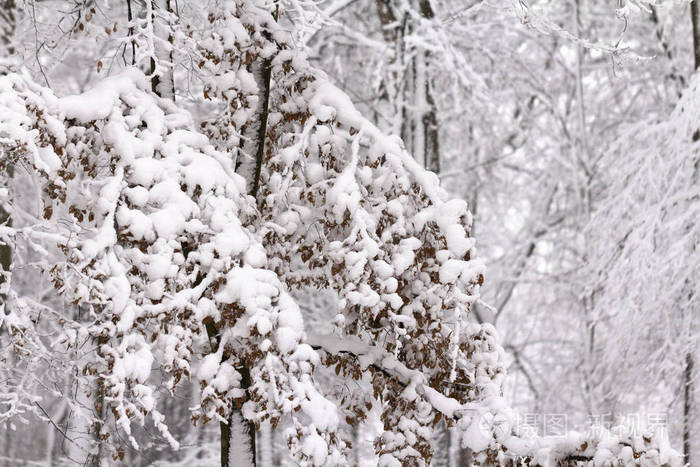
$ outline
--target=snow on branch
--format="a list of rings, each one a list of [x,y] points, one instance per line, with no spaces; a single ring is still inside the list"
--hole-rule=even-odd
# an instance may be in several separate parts
[[[249,126],[264,118],[268,123],[261,156],[260,190],[256,200],[260,215],[252,227],[262,237],[271,267],[288,288],[332,289],[339,297],[334,337],[311,335],[311,343],[323,354],[322,363],[340,376],[369,383],[373,395],[343,398],[338,403],[348,425],[364,420],[375,403],[380,403],[383,431],[374,443],[381,465],[411,465],[429,461],[433,455],[432,430],[443,417],[466,433],[465,441],[486,462],[504,454],[506,441],[513,437],[510,429],[501,430],[502,421],[511,422],[514,416],[502,399],[503,351],[491,326],[469,324],[466,317],[483,281],[484,266],[469,235],[472,218],[465,201],[449,199],[433,173],[424,170],[408,153],[400,139],[383,133],[356,110],[349,98],[296,51],[265,7],[249,2],[227,1],[210,19],[212,30],[200,68],[209,75],[204,96],[223,107],[224,117],[202,123],[205,131],[244,161],[253,154],[235,148],[248,145]],[[270,70],[269,95],[265,95],[267,84],[255,67],[263,61]],[[269,98],[269,105],[263,112],[256,102]],[[523,456],[535,458],[534,452],[523,449]],[[238,134],[244,144],[227,138]],[[574,449],[570,455],[585,455]]]
[[[226,420],[234,405],[244,403],[243,411],[254,423],[291,416],[298,430],[288,440],[300,452],[312,445],[315,464],[340,455],[331,437],[337,423],[334,407],[316,390],[311,373],[319,358],[304,341],[300,311],[273,272],[266,269],[266,254],[259,240],[240,221],[256,211],[252,199],[244,194],[244,181],[235,173],[230,159],[215,150],[204,136],[193,131],[190,115],[151,93],[145,75],[134,69],[104,81],[84,94],[59,99],[19,74],[0,78],[2,126],[0,130],[2,163],[20,163],[30,168],[43,179],[45,222],[63,235],[59,247],[63,254],[47,266],[55,288],[70,302],[86,310],[87,320],[57,320],[64,328],[58,343],[65,349],[82,345],[79,336],[90,339],[96,351],[81,358],[82,373],[91,376],[97,396],[94,426],[99,440],[106,440],[115,428],[137,445],[131,433],[134,421],[142,424],[149,413],[157,429],[177,448],[157,408],[157,380],[151,375],[156,368],[168,376],[164,387],[170,391],[196,374],[201,386],[201,406],[195,411],[194,420]],[[16,309],[3,319],[5,327],[30,332]],[[237,368],[248,367],[252,379],[245,398]],[[212,322],[219,345],[212,350],[205,325]],[[325,454],[318,458],[319,442]]]

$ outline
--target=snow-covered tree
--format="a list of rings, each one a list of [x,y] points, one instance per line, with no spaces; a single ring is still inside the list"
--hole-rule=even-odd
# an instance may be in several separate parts
[[[604,337],[602,353],[609,356],[600,362],[601,372],[617,374],[617,383],[630,385],[639,376],[639,367],[654,382],[652,387],[667,386],[672,399],[680,401],[679,417],[683,420],[686,453],[690,448],[691,427],[696,426],[697,414],[693,360],[697,361],[698,320],[697,285],[700,237],[697,224],[700,168],[697,146],[699,132],[697,123],[698,79],[695,75],[671,115],[658,122],[646,122],[630,127],[611,149],[605,162],[611,178],[605,204],[601,206],[590,229],[599,246],[594,262],[599,280],[590,285],[597,298],[596,308],[602,323],[600,334],[613,333],[616,338]],[[626,155],[624,163],[618,158],[623,150]]]
[[[472,216],[465,201],[448,197],[435,174],[424,170],[407,149],[417,150],[437,123],[433,79],[425,75],[437,52],[419,43],[409,55],[409,73],[424,131],[413,128],[409,145],[377,128],[324,74],[311,65],[280,24],[285,5],[234,0],[212,2],[198,10],[190,3],[130,2],[112,10],[77,4],[71,13],[80,19],[71,30],[76,35],[100,32],[98,50],[136,66],[97,82],[88,92],[60,98],[25,73],[0,78],[0,158],[3,168],[21,167],[36,188],[31,209],[22,207],[15,182],[0,199],[13,220],[0,234],[17,259],[3,285],[7,298],[0,325],[3,355],[13,353],[0,370],[13,376],[0,382],[2,421],[31,412],[54,424],[38,399],[46,388],[76,414],[83,436],[70,439],[82,460],[127,459],[127,451],[149,444],[147,419],[174,450],[180,447],[162,407],[184,386],[198,387],[191,418],[196,424],[219,421],[222,465],[255,464],[258,428],[280,430],[298,462],[315,465],[347,463],[358,423],[377,420],[380,426],[372,444],[380,465],[425,465],[435,454],[435,430],[443,421],[455,429],[477,464],[575,465],[589,460],[599,464],[678,465],[679,459],[662,434],[597,431],[554,438],[528,438],[515,427],[515,414],[503,397],[505,355],[492,325],[470,320],[484,281],[484,265],[471,238]],[[331,294],[328,332],[308,326],[296,304],[311,288]],[[409,36],[424,28],[428,37],[442,37],[433,13],[402,6],[398,11],[411,21]],[[38,302],[23,281],[29,264],[51,280],[57,294]],[[84,60],[98,59],[95,71],[107,69],[97,53],[85,53]],[[174,66],[179,53],[189,59],[184,70]],[[103,32],[102,23],[111,24],[110,12],[120,20]],[[56,390],[67,379],[71,392]],[[83,88],[67,82],[57,88]],[[188,94],[201,89],[203,100]],[[66,70],[48,75],[57,80]],[[417,157],[430,166],[432,157]]]

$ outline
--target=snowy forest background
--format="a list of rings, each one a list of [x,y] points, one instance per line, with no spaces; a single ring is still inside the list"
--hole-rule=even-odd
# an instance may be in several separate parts
[[[235,451],[220,464],[269,466],[306,464],[393,465],[504,465],[518,458],[545,465],[700,465],[699,357],[700,303],[700,77],[700,9],[696,1],[654,0],[202,0],[0,0],[0,151],[2,220],[0,258],[3,270],[0,328],[0,465],[219,465],[225,426],[239,416],[242,433],[225,436]],[[222,247],[210,238],[214,256],[190,265],[183,238],[205,240],[187,226],[175,237],[183,246],[168,253],[154,216],[161,213],[167,226],[180,211],[159,210],[142,186],[158,178],[156,164],[136,164],[148,145],[153,161],[178,160],[162,170],[198,182],[181,190],[202,209],[202,223],[215,230],[219,213],[236,212],[221,232],[251,247],[228,246],[232,260],[216,267]],[[104,214],[126,237],[83,239],[85,232],[100,232],[109,178],[122,171],[131,176],[115,206],[128,206],[133,214]],[[204,266],[240,286],[227,302],[220,293],[204,292],[193,315],[178,292],[201,289]],[[172,284],[154,272],[158,256],[183,264]],[[267,296],[264,317],[244,302],[247,293]],[[241,317],[252,330],[227,339],[223,330]],[[107,279],[117,257],[127,285]],[[280,392],[251,388],[278,378]],[[258,428],[251,459],[247,421]],[[373,248],[394,259],[380,266]],[[258,406],[247,411],[235,407],[254,398]],[[459,394],[462,367],[470,390]],[[482,423],[467,420],[463,410],[473,410]],[[213,309],[239,313],[231,322]],[[283,325],[295,330],[293,337],[280,338]],[[415,303],[428,311],[399,312]],[[278,400],[287,389],[292,406]],[[263,336],[278,331],[274,344]]]

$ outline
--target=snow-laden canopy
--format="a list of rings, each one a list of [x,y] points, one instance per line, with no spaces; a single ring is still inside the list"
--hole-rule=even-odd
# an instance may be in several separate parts
[[[84,371],[100,376],[105,403],[111,409],[118,427],[129,436],[134,416],[143,423],[144,415],[151,414],[156,426],[169,437],[157,408],[151,373],[156,368],[169,376],[164,385],[170,389],[194,374],[201,383],[201,407],[195,411],[195,418],[225,420],[233,404],[251,399],[246,411],[255,422],[293,413],[300,435],[326,443],[319,433],[331,433],[339,421],[332,404],[318,393],[310,372],[320,359],[310,346],[302,343],[304,332],[301,314],[273,271],[268,271],[266,253],[259,240],[240,221],[255,210],[252,199],[244,194],[245,182],[233,172],[231,159],[213,149],[204,136],[193,131],[190,115],[148,91],[148,82],[140,71],[133,70],[106,80],[84,94],[61,99],[17,74],[0,78],[3,161],[30,167],[42,178],[45,194],[44,221],[18,230],[5,229],[5,236],[30,236],[49,229],[65,256],[47,259],[45,266],[59,292],[88,313],[80,320],[61,316],[64,332],[60,345],[79,348],[87,338],[97,346],[81,358]],[[10,307],[3,324],[16,335],[20,348],[32,325],[23,307]],[[244,365],[249,369],[251,381],[247,399],[236,368]]]
[[[700,275],[700,138],[700,77],[696,74],[671,113],[658,119],[628,126],[603,160],[608,178],[606,193],[607,201],[601,205],[587,232],[596,242],[597,247],[590,252],[592,274],[599,279],[589,285],[596,298],[596,313],[604,324],[598,331],[613,334],[615,339],[602,340],[606,345],[600,350],[605,357],[598,371],[616,375],[616,383],[634,387],[639,375],[639,368],[644,368],[645,376],[658,384],[668,384],[670,379],[684,372],[685,358],[674,357],[696,354],[700,296],[697,280]]]

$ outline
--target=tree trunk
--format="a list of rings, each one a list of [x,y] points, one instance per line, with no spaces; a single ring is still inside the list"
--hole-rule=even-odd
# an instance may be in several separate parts
[[[425,168],[439,174],[441,168],[439,148],[439,134],[436,111],[436,106],[432,94],[430,80],[426,80],[425,86],[426,88],[425,94],[428,111],[424,114],[422,123],[424,128],[423,132],[425,140],[424,146],[425,156]],[[426,52],[426,61],[429,57],[429,53]]]
[[[6,55],[11,57],[14,53],[13,39],[16,26],[15,8],[16,8],[15,0],[4,0],[0,9],[0,46],[3,48],[0,51],[0,58]],[[5,277],[3,273],[9,271],[12,261],[12,251],[10,245],[0,245],[0,276],[0,288],[5,282]],[[12,221],[8,212],[0,206],[0,225],[12,226]],[[0,293],[0,305],[6,307],[6,294]],[[13,177],[13,167],[9,165],[7,173],[8,180]]]
[[[255,198],[258,194],[263,161],[265,153],[265,146],[271,82],[271,63],[269,59],[265,59],[251,65],[251,71],[258,86],[258,101],[255,115],[247,124],[244,130],[244,143],[242,147],[243,153],[237,163],[237,171],[249,182],[249,194]]]
[[[2,269],[0,272],[0,288],[6,283],[5,273],[9,273],[12,262],[12,250],[9,244],[0,244],[0,268]],[[0,225],[4,225],[10,227],[12,224],[12,220],[8,212],[4,208],[0,206]],[[3,312],[7,313],[7,295],[0,291],[0,304]],[[13,175],[13,171],[12,167],[9,167],[7,173],[7,179],[10,180]]]
[[[136,61],[135,49],[136,45],[134,37],[134,29],[132,25],[133,18],[132,5],[132,0],[126,0],[127,6],[127,18],[130,25],[128,29],[128,35],[130,39],[131,51],[131,65],[135,67]]]
[[[451,447],[450,438],[451,432],[446,423],[440,423],[435,430],[435,435],[437,438],[436,447],[431,464],[436,467],[451,467],[452,465]]]
[[[414,154],[413,139],[412,117],[408,107],[413,101],[415,84],[415,62],[412,58],[407,61],[406,45],[403,39],[406,35],[410,35],[412,27],[409,16],[405,11],[401,11],[398,5],[393,0],[376,0],[377,12],[384,40],[393,51],[390,61],[387,68],[390,72],[382,84],[383,88],[382,96],[392,107],[392,113],[397,116],[392,123],[392,132],[398,133],[403,141],[408,152]]]
[[[2,0],[0,3],[0,44],[3,50],[0,50],[0,57],[5,56],[12,56],[15,52],[13,41],[16,25],[16,4],[15,0]]]
[[[692,26],[693,40],[694,64],[694,70],[697,70],[700,66],[700,7],[698,4],[698,0],[693,0],[690,4],[690,10]]]
[[[264,423],[258,431],[258,435],[256,441],[256,465],[263,467],[272,467],[272,448],[271,433],[272,429],[270,423]]]
[[[418,50],[410,54],[403,39],[414,31],[416,25],[411,14],[389,0],[377,0],[377,10],[384,38],[392,47],[394,54],[389,69],[393,70],[390,76],[392,82],[385,82],[386,97],[392,102],[395,114],[400,116],[400,121],[396,126],[408,152],[413,154],[415,159],[419,161],[428,169],[438,173],[440,169],[439,146],[439,137],[436,106],[433,92],[431,66],[431,53],[427,50]],[[429,0],[419,0],[414,6],[422,18],[430,21],[435,15]],[[399,76],[398,69],[403,70],[403,75]]]
[[[93,405],[95,420],[92,427],[92,435],[97,448],[97,452],[88,456],[88,460],[86,464],[92,467],[100,467],[103,457],[105,457],[103,440],[102,435],[102,430],[105,420],[105,401],[104,378],[99,375],[96,380],[96,386],[93,394],[94,398]],[[97,352],[100,358],[105,358],[100,349],[106,343],[109,337],[100,336],[97,340]]]
[[[282,450],[279,445],[280,443],[277,442],[278,438],[278,434],[275,429],[271,429],[270,434],[270,440],[271,456],[272,462],[271,466],[278,467],[282,465]]]
[[[683,418],[683,443],[684,465],[691,466],[691,447],[692,415],[693,383],[693,374],[694,360],[690,349],[686,354],[684,376],[684,395]]]
[[[234,406],[228,420],[228,423],[221,422],[221,467],[256,467],[256,431],[254,423],[246,421],[242,414],[241,409]],[[249,370],[244,367],[237,369],[242,376],[241,387],[247,391],[251,383]]]
[[[240,407],[236,407],[234,402],[231,413],[228,418],[227,422],[220,422],[220,467],[256,467],[256,432],[254,424],[246,421],[242,414]],[[217,352],[220,342],[220,336],[212,320],[204,322],[213,353]],[[241,367],[236,369],[241,375],[241,388],[247,391],[251,384],[249,368]]]
[[[360,422],[356,420],[355,424],[352,427],[352,439],[353,461],[353,465],[359,466],[361,461],[360,439]]]
[[[420,145],[422,152],[415,157],[423,157],[424,164],[427,169],[436,173],[440,172],[439,135],[437,119],[437,110],[433,95],[432,76],[429,72],[431,61],[431,54],[429,50],[425,50],[420,53],[420,59],[423,70],[423,76],[422,83],[419,83],[422,89],[418,90],[417,95],[421,97],[422,101],[419,107],[422,113],[420,125],[422,126],[421,136],[423,140]],[[433,19],[435,15],[429,0],[420,0],[419,7],[422,17],[429,20]]]
[[[397,16],[394,11],[391,0],[377,0],[376,2],[379,19],[382,28],[382,32],[385,42],[394,43],[398,40],[398,29],[395,24],[397,20]]]
[[[170,23],[170,16],[174,11],[171,6],[171,0],[151,0],[150,6],[151,10],[151,17],[154,35],[153,42],[155,57],[151,57],[151,83],[152,91],[161,97],[175,100],[173,49],[174,37],[172,33],[172,26]],[[168,45],[165,44],[166,40]]]
[[[271,85],[271,59],[258,59],[248,67],[254,78],[258,89],[258,99],[254,116],[250,119],[242,129],[243,141],[234,169],[249,183],[249,194],[256,198],[260,187],[262,169],[265,153],[265,146],[267,131],[267,122],[269,114],[269,105]],[[272,18],[276,21],[278,17],[278,10],[274,10]]]
[[[263,161],[265,152],[271,81],[271,59],[264,59],[253,63],[250,70],[254,77],[258,88],[258,100],[255,115],[248,123],[244,129],[244,142],[242,146],[242,153],[236,163],[236,171],[242,175],[249,183],[249,194],[256,198],[259,191]],[[239,408],[234,407],[227,424],[221,423],[221,467],[256,466],[256,429],[255,424],[245,420]],[[246,366],[237,369],[242,376],[241,385],[247,391],[251,384],[250,371]]]
[[[662,24],[658,15],[658,10],[656,6],[650,4],[650,19],[655,26],[655,34],[663,50],[669,65],[668,71],[666,74],[666,78],[676,85],[676,97],[680,99],[683,90],[686,84],[686,80],[682,72],[679,72],[678,66],[674,62],[674,53],[671,45],[665,37],[663,24]]]
[[[683,441],[684,461],[687,466],[691,465],[692,451],[691,434],[692,436],[692,423],[694,390],[693,383],[694,357],[693,355],[694,347],[687,350],[685,358],[685,366],[683,379],[684,385],[683,428]],[[697,0],[693,0],[690,5],[691,20],[692,24],[694,60],[694,70],[700,69],[700,7]]]
[[[471,467],[473,462],[472,457],[473,457],[471,448],[461,447],[459,452],[458,467]]]

